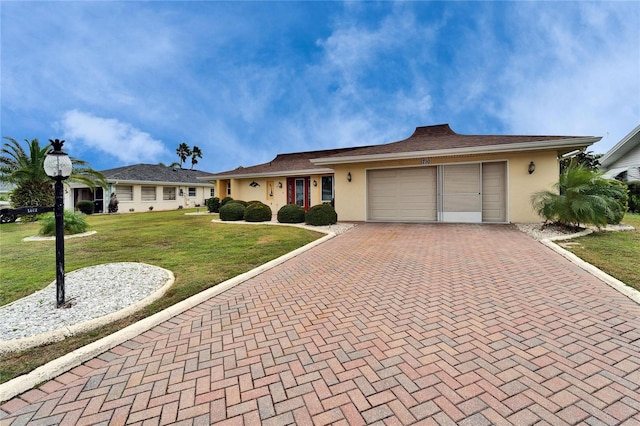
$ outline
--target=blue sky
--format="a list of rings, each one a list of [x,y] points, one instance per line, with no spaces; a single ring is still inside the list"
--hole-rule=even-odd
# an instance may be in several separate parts
[[[204,155],[195,168],[213,173],[268,161],[280,153],[384,143],[407,138],[417,126],[447,123],[458,133],[477,134],[590,135],[604,137],[592,150],[602,154],[640,123],[640,2],[214,2],[60,1],[1,1],[1,135],[20,139],[66,139],[65,150],[100,170],[135,163],[177,162],[176,150],[180,142],[199,146]]]

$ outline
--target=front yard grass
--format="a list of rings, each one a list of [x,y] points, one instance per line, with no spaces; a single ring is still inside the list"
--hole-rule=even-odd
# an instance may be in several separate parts
[[[184,210],[178,211],[107,215],[94,215],[87,217],[91,229],[98,233],[88,237],[65,240],[65,268],[67,272],[98,264],[117,262],[143,262],[171,270],[175,276],[175,283],[161,299],[127,318],[85,334],[74,336],[50,345],[0,357],[0,383],[26,373],[54,359],[125,327],[219,283],[241,274],[317,239],[324,234],[300,228],[264,225],[241,225],[212,223],[213,215],[186,215]],[[0,228],[0,307],[43,288],[55,280],[55,241],[22,242],[23,238],[37,234],[40,226],[36,223],[3,224]]]
[[[636,227],[634,231],[611,232],[607,231],[595,232],[587,236],[569,240],[578,244],[564,247],[582,259],[630,286],[640,291],[640,214],[626,214],[622,223]]]

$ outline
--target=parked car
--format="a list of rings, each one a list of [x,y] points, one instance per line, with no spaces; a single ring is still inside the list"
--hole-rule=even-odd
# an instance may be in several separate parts
[[[11,208],[11,204],[7,201],[1,201],[0,199],[0,223],[11,223],[16,221],[17,219],[17,215],[8,212]]]

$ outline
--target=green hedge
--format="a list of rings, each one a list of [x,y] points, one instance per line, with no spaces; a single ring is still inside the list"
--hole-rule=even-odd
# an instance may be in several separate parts
[[[244,215],[244,219],[248,222],[260,222],[271,221],[272,216],[272,212],[270,207],[260,202],[253,202],[248,205],[245,211]]]
[[[83,213],[76,213],[66,210],[64,212],[64,226],[65,234],[77,234],[86,232],[88,228],[88,224]],[[41,225],[39,233],[46,236],[51,236],[55,235],[55,215],[52,213],[46,213],[40,220]]]
[[[281,207],[277,213],[277,218],[278,222],[283,223],[303,223],[305,220],[305,213],[304,209],[300,206],[296,204],[288,204]]]
[[[221,206],[220,199],[217,197],[212,197],[208,199],[207,198],[206,205],[210,213],[218,213]]]
[[[640,181],[630,181],[626,183],[629,191],[629,198],[628,203],[629,211],[633,213],[640,213]]]
[[[227,203],[220,208],[219,214],[220,220],[225,221],[239,221],[244,219],[244,214],[246,209],[244,205],[240,203],[236,202],[230,202],[232,203]]]
[[[80,212],[86,214],[86,215],[90,215],[94,213],[94,204],[92,201],[86,200],[82,200],[77,203],[77,207]]]
[[[334,208],[329,204],[322,204],[311,207],[306,213],[305,218],[305,223],[310,225],[317,226],[324,226],[334,224],[337,222],[337,214]]]

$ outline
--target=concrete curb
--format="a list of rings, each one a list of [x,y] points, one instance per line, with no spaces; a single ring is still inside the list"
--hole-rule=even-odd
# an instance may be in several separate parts
[[[327,235],[306,245],[236,277],[230,279],[180,302],[108,336],[87,345],[37,368],[29,373],[18,377],[0,385],[0,402],[4,402],[34,387],[38,384],[56,377],[128,340],[180,314],[185,311],[254,277],[334,237],[334,233],[325,231]]]
[[[148,265],[164,271],[168,274],[168,278],[164,285],[153,293],[129,306],[118,311],[80,323],[48,332],[28,337],[0,342],[0,355],[5,355],[10,353],[24,350],[44,345],[63,340],[68,337],[95,329],[128,316],[138,311],[162,297],[175,281],[175,277],[172,271],[152,265]]]
[[[640,304],[640,291],[636,290],[617,279],[609,275],[565,249],[556,244],[555,241],[571,239],[591,234],[594,230],[589,229],[575,234],[548,238],[539,241],[546,246],[602,281],[617,291],[626,296],[638,304]]]

